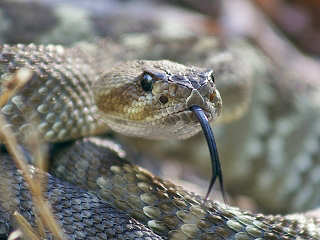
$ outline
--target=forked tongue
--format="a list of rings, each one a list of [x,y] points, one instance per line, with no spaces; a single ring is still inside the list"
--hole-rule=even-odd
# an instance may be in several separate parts
[[[190,107],[190,109],[196,116],[200,123],[207,142],[210,153],[212,168],[212,175],[208,190],[206,195],[205,198],[207,200],[215,182],[217,178],[218,178],[220,185],[220,187],[224,201],[226,202],[226,198],[224,190],[222,172],[219,157],[215,140],[212,129],[206,116],[202,108],[196,105],[194,105]]]

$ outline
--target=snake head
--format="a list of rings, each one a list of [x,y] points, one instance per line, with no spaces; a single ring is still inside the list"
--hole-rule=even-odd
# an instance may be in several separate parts
[[[212,71],[195,67],[189,67],[166,60],[156,61],[138,60],[122,63],[113,67],[111,70],[103,74],[94,84],[94,97],[102,118],[112,129],[125,135],[138,136],[155,139],[166,139],[171,138],[180,139],[187,138],[202,130],[196,117],[190,109],[191,106],[196,105],[202,108],[209,121],[214,121],[221,114],[222,101],[219,93],[215,86]]]

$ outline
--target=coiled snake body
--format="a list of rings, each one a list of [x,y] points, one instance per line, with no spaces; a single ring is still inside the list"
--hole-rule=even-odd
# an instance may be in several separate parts
[[[30,122],[36,122],[36,126],[44,140],[50,142],[63,141],[102,133],[109,127],[116,131],[129,135],[142,136],[149,138],[185,138],[193,135],[199,131],[199,125],[188,107],[194,104],[199,105],[204,109],[209,120],[213,120],[219,115],[221,108],[221,99],[212,80],[210,71],[193,67],[188,67],[168,61],[150,61],[140,60],[122,63],[101,74],[80,54],[69,54],[69,50],[56,46],[46,46],[25,45],[9,46],[1,46],[0,62],[2,87],[0,91],[5,92],[5,87],[19,71],[22,67],[33,70],[33,75],[26,84],[1,110],[20,140],[23,141],[24,135],[31,127]],[[102,238],[137,238],[207,239],[320,239],[319,224],[315,219],[300,215],[286,216],[274,216],[254,215],[241,210],[203,199],[178,187],[171,183],[158,178],[113,153],[106,153],[106,147],[110,147],[110,142],[94,138],[87,138],[61,148],[55,158],[53,170],[57,176],[62,177],[84,188],[95,190],[98,196],[104,198],[107,202],[52,178],[49,179],[48,197],[52,203],[54,211],[68,237],[77,239]],[[25,192],[20,176],[3,155],[4,170],[0,173],[13,184],[13,192],[19,199],[18,207],[27,219],[32,219],[30,197]],[[3,217],[0,221],[5,227],[4,235],[8,233],[10,213],[2,204],[0,208]],[[155,235],[121,212],[109,213],[114,208],[120,209],[151,229],[160,236]],[[85,202],[87,206],[85,213],[80,212],[72,201]],[[96,207],[102,205],[101,209],[111,208],[98,214],[100,218],[96,220]],[[113,221],[110,216],[121,219]],[[118,231],[109,230],[118,227]]]

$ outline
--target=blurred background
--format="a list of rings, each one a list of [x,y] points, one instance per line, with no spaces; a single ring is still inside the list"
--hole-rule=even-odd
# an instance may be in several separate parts
[[[216,83],[221,90],[225,111],[220,121],[212,126],[216,135],[227,191],[230,203],[255,211],[284,213],[311,209],[320,205],[320,112],[319,106],[320,66],[319,62],[320,46],[320,2],[316,0],[303,1],[297,0],[286,1],[282,0],[204,0],[200,1],[186,0],[173,1],[157,0],[18,0],[0,0],[0,43],[13,44],[17,43],[60,44],[71,47],[82,42],[96,43],[101,38],[112,39],[117,45],[105,50],[119,52],[124,56],[129,52],[132,59],[139,50],[138,57],[155,58],[161,57],[194,64],[200,66],[211,61],[213,69],[217,68]],[[202,195],[207,191],[211,171],[209,153],[203,135],[199,135],[184,141],[154,141],[119,137],[123,145],[131,154],[133,160],[159,175]],[[210,196],[214,199],[219,199],[219,191]]]

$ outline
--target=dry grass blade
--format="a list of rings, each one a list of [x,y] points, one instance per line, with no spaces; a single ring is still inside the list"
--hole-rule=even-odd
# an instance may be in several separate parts
[[[22,231],[19,229],[14,231],[9,235],[8,240],[15,240],[20,239],[23,235]]]
[[[56,239],[66,239],[64,234],[60,227],[57,223],[52,213],[51,208],[48,202],[44,199],[43,194],[43,189],[39,183],[43,178],[44,174],[36,170],[31,172],[29,166],[27,165],[23,154],[20,150],[18,146],[17,140],[14,136],[12,130],[6,127],[0,127],[0,136],[1,142],[5,143],[7,149],[11,155],[18,169],[20,169],[25,180],[27,184],[32,196],[32,200],[34,204],[36,211],[35,215],[41,219],[37,219],[37,222],[42,222],[40,229],[40,235],[44,235],[44,229],[41,229],[43,225],[46,226]],[[0,97],[0,107],[4,106],[7,102],[10,97],[14,95],[16,91],[20,89],[32,76],[32,72],[27,69],[20,69],[13,77],[7,84],[6,90]],[[6,126],[6,121],[0,113],[0,126]],[[18,216],[18,220],[23,226],[25,219],[20,215],[15,215]],[[40,151],[36,150],[38,148],[35,148],[37,158],[41,158],[40,155]]]
[[[6,81],[6,83],[3,87],[7,90],[0,95],[0,107],[2,107],[7,103],[11,96],[12,96],[22,87],[31,79],[32,75],[32,71],[28,69],[24,68],[21,68],[15,73],[11,76],[10,80]]]
[[[21,214],[16,211],[15,211],[13,215],[19,224],[20,228],[21,228],[24,235],[28,239],[36,240],[40,240],[40,239],[37,235],[33,230],[32,227]]]

